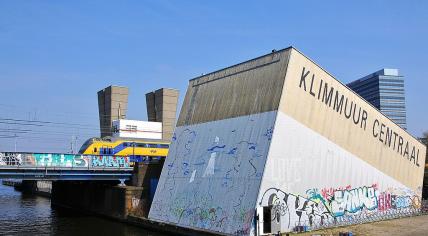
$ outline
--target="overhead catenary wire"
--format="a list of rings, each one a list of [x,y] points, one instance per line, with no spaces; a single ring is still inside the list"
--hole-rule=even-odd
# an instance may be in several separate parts
[[[99,126],[97,123],[96,125],[90,124],[83,124],[73,123],[59,122],[40,120],[30,120],[20,119],[4,118],[0,118],[0,123],[7,124],[16,125],[20,125],[41,126],[45,126],[49,125],[56,126],[62,126],[70,128],[89,129],[99,130],[99,128],[110,128],[110,126]],[[95,125],[98,128],[94,128]]]
[[[83,127],[94,126],[91,124],[83,124],[75,123],[57,122],[52,121],[34,120],[19,119],[7,118],[1,118],[0,116],[0,121],[15,122],[19,122],[37,124],[52,124],[59,125],[76,126],[85,126]]]
[[[71,132],[73,131],[65,132],[58,131],[40,130],[35,130],[25,129],[27,130],[19,129],[1,129],[0,127],[0,133],[12,133],[27,134],[31,134],[35,133],[39,134],[58,135],[77,135],[75,134],[84,135],[96,135],[96,132]]]
[[[72,116],[77,117],[94,117],[94,115],[88,113],[84,113],[80,111],[78,112],[73,112],[65,111],[63,112],[53,111],[49,109],[44,109],[36,108],[34,107],[29,110],[26,110],[16,106],[12,105],[4,104],[0,104],[0,106],[3,106],[2,110],[3,109],[18,111],[16,112],[19,113],[27,115],[31,115],[50,114],[55,114],[54,116],[64,117],[64,116],[68,117]],[[97,118],[104,117],[116,117],[115,113],[108,115],[102,115],[98,113],[96,113]],[[125,109],[121,108],[120,110],[125,112],[126,113],[128,109],[127,108]],[[118,102],[118,100],[112,100],[112,102]]]
[[[3,140],[15,140],[14,143],[11,142],[7,145],[2,145],[2,151],[7,150],[5,149],[13,150],[12,147],[17,139],[21,143],[20,150],[29,150],[36,151],[36,150],[45,152],[51,150],[60,150],[63,152],[69,152],[70,136],[76,138],[72,138],[72,142],[75,142],[74,146],[76,147],[89,138],[96,136],[100,129],[97,125],[93,125],[77,123],[58,122],[54,121],[38,120],[37,121],[24,119],[6,118],[2,117],[0,120],[0,125],[3,124],[3,127],[0,128],[0,138]],[[24,128],[21,126],[30,127],[32,128]],[[6,144],[7,142],[2,141],[3,144]],[[9,146],[9,149],[4,147]],[[79,136],[82,138],[77,138]]]
[[[101,126],[98,118],[116,118],[116,114],[107,114],[103,116],[98,113],[95,115],[89,114],[84,114],[80,112],[55,112],[50,110],[44,111],[38,108],[32,111],[24,110],[19,107],[7,104],[0,104],[0,106],[5,113],[0,114],[0,139],[4,140],[1,144],[3,152],[3,147],[12,145],[11,140],[19,140],[27,146],[36,146],[40,148],[45,147],[49,150],[61,146],[60,150],[69,151],[70,137],[76,143],[82,143],[90,138],[99,136],[99,132],[103,130],[111,129],[111,126]],[[56,116],[48,115],[53,119],[39,119],[43,116],[47,114],[61,114],[62,117],[97,117],[96,122],[73,122],[57,121]],[[23,116],[17,114],[28,114],[28,119],[22,119]],[[121,112],[126,112],[127,109],[120,108]]]

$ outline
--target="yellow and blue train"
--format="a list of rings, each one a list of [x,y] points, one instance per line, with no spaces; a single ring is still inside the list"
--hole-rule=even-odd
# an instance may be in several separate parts
[[[141,162],[147,160],[156,159],[160,159],[165,158],[168,154],[169,143],[159,141],[155,140],[154,141],[146,140],[137,140],[115,139],[111,139],[91,138],[86,141],[79,150],[79,154],[92,155],[107,155],[126,156],[130,157],[130,162]]]

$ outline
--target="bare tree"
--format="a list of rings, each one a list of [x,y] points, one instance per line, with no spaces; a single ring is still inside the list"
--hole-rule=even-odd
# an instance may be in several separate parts
[[[428,145],[428,131],[425,131],[423,134],[423,142],[427,147]],[[425,163],[428,163],[428,149],[426,152],[426,159]]]
[[[428,172],[426,167],[428,163],[428,149],[426,153],[425,167],[425,171],[423,183],[423,199],[428,199]],[[426,146],[428,146],[428,131],[424,131],[426,132],[423,132],[423,138],[422,136],[421,140]]]
[[[428,146],[428,131],[424,131],[426,132],[423,132],[423,135],[421,139],[420,139],[422,142],[423,143],[427,146]],[[427,151],[427,158],[428,156],[428,149]]]

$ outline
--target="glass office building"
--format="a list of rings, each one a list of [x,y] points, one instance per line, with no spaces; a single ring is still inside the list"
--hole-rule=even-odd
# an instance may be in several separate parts
[[[406,117],[405,99],[404,82],[404,77],[399,74],[397,69],[383,69],[347,84],[347,86],[369,102],[392,120],[403,128],[407,130]]]

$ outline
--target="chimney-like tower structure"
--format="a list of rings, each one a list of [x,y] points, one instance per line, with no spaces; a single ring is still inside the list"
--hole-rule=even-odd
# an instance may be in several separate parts
[[[179,91],[175,89],[162,88],[152,92],[146,93],[146,101],[147,107],[148,121],[162,122],[162,139],[166,141],[171,141],[176,122],[176,113]]]
[[[100,127],[101,137],[112,136],[112,120],[122,119],[126,118],[127,105],[128,101],[128,92],[129,92],[127,87],[117,86],[112,85],[99,91],[98,94],[98,101],[99,113]]]

